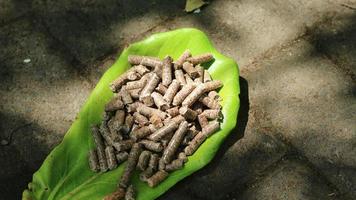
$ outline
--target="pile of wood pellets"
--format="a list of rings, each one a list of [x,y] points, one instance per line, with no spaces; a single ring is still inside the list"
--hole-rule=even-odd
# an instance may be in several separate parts
[[[216,90],[223,86],[220,80],[213,80],[208,72],[201,64],[212,61],[214,57],[209,53],[193,56],[188,49],[175,61],[168,55],[162,61],[158,58],[145,56],[133,55],[128,56],[128,62],[133,66],[110,84],[110,88],[114,94],[112,100],[105,105],[105,110],[101,124],[92,126],[92,132],[96,148],[89,151],[89,163],[90,169],[96,172],[103,172],[117,168],[120,164],[127,160],[126,166],[119,182],[118,189],[113,193],[105,197],[105,199],[135,199],[135,191],[130,182],[131,177],[136,169],[140,171],[140,179],[147,183],[149,187],[154,187],[167,178],[170,172],[181,169],[187,161],[187,156],[192,155],[205,140],[219,129],[222,118],[220,102],[220,98]]]

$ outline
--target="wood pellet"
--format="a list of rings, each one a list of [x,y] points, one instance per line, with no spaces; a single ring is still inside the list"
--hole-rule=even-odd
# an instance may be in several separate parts
[[[219,130],[223,115],[221,113],[220,98],[218,91],[223,85],[220,80],[213,80],[207,69],[204,68],[204,63],[209,62],[214,59],[212,54],[208,53],[193,56],[190,51],[186,49],[176,61],[168,55],[162,59],[154,57],[137,55],[128,55],[128,61],[132,66],[129,70],[112,82],[109,87],[115,95],[105,106],[101,124],[92,125],[91,130],[95,147],[88,152],[88,167],[94,172],[104,172],[115,169],[125,161],[126,165],[118,184],[118,189],[104,199],[135,199],[135,189],[131,182],[132,176],[136,170],[140,171],[140,180],[144,182],[150,187],[155,187],[167,178],[171,172],[184,168],[184,164],[188,161],[188,156],[192,155],[206,139]]]

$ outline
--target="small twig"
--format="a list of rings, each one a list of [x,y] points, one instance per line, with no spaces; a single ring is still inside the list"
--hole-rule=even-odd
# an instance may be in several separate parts
[[[14,134],[21,129],[26,127],[32,125],[32,123],[26,123],[26,124],[19,126],[12,131],[10,133],[7,140],[4,140],[6,139],[1,140],[1,144],[2,146],[6,146],[11,144],[12,140]]]

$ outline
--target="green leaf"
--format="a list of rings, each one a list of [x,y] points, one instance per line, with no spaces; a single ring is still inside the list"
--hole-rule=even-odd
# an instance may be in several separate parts
[[[202,0],[186,0],[185,10],[186,12],[190,12],[194,11],[194,10],[199,8],[206,4],[207,3]]]
[[[224,84],[219,93],[222,98],[222,110],[224,118],[220,131],[216,133],[205,141],[193,155],[189,157],[189,161],[185,165],[183,169],[171,173],[167,179],[158,186],[154,188],[149,188],[145,183],[141,182],[136,174],[132,181],[138,193],[137,199],[141,200],[146,199],[155,199],[166,191],[180,180],[198,170],[209,163],[224,140],[230,132],[236,126],[237,115],[239,107],[239,77],[237,65],[233,60],[218,53],[204,33],[196,29],[185,28],[163,33],[156,34],[140,42],[134,43],[124,50],[119,58],[115,63],[103,76],[93,91],[78,115],[76,120],[66,134],[63,140],[48,156],[38,171],[33,175],[33,179],[28,189],[23,192],[23,199],[50,200],[83,199],[101,199],[106,195],[114,191],[123,170],[125,163],[114,170],[106,173],[94,173],[89,170],[87,158],[88,150],[94,147],[93,140],[90,131],[90,125],[101,121],[101,115],[104,109],[104,105],[112,98],[113,94],[109,89],[108,84],[130,67],[127,59],[128,55],[133,54],[156,56],[162,58],[167,55],[171,55],[176,59],[186,49],[190,49],[193,55],[210,52],[214,55],[215,61],[206,66],[214,79],[221,80]]]

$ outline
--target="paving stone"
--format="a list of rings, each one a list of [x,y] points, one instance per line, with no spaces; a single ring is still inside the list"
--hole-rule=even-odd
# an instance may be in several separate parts
[[[251,110],[255,112],[250,118],[257,120],[261,127],[270,128],[277,131],[282,139],[296,148],[303,154],[333,182],[344,193],[350,196],[356,196],[354,176],[344,176],[345,181],[338,177],[331,168],[337,169],[338,173],[351,173],[356,174],[355,168],[356,164],[356,154],[354,150],[356,139],[356,117],[355,113],[356,103],[354,90],[355,84],[350,77],[344,71],[318,52],[315,47],[305,40],[300,40],[290,47],[283,50],[271,58],[256,64],[255,70],[242,71],[249,83]],[[342,170],[346,167],[346,171]]]
[[[11,143],[6,146],[0,146],[0,156],[2,160],[0,164],[0,185],[2,197],[6,199],[19,199],[23,190],[31,179],[32,175],[39,167],[50,150],[59,143],[67,130],[69,128],[92,88],[88,81],[81,77],[76,69],[71,64],[71,58],[62,52],[55,42],[48,38],[43,27],[36,22],[29,19],[23,19],[1,28],[0,35],[0,81],[0,139]]]
[[[256,200],[260,200],[305,199],[316,199],[314,200],[323,199],[340,199],[334,189],[328,186],[327,182],[315,174],[313,170],[306,165],[304,161],[293,159],[287,159],[289,160],[284,160],[278,163],[273,167],[266,171],[267,174],[257,180],[254,184],[250,185],[246,191],[242,194],[238,193],[231,194],[228,199]]]

